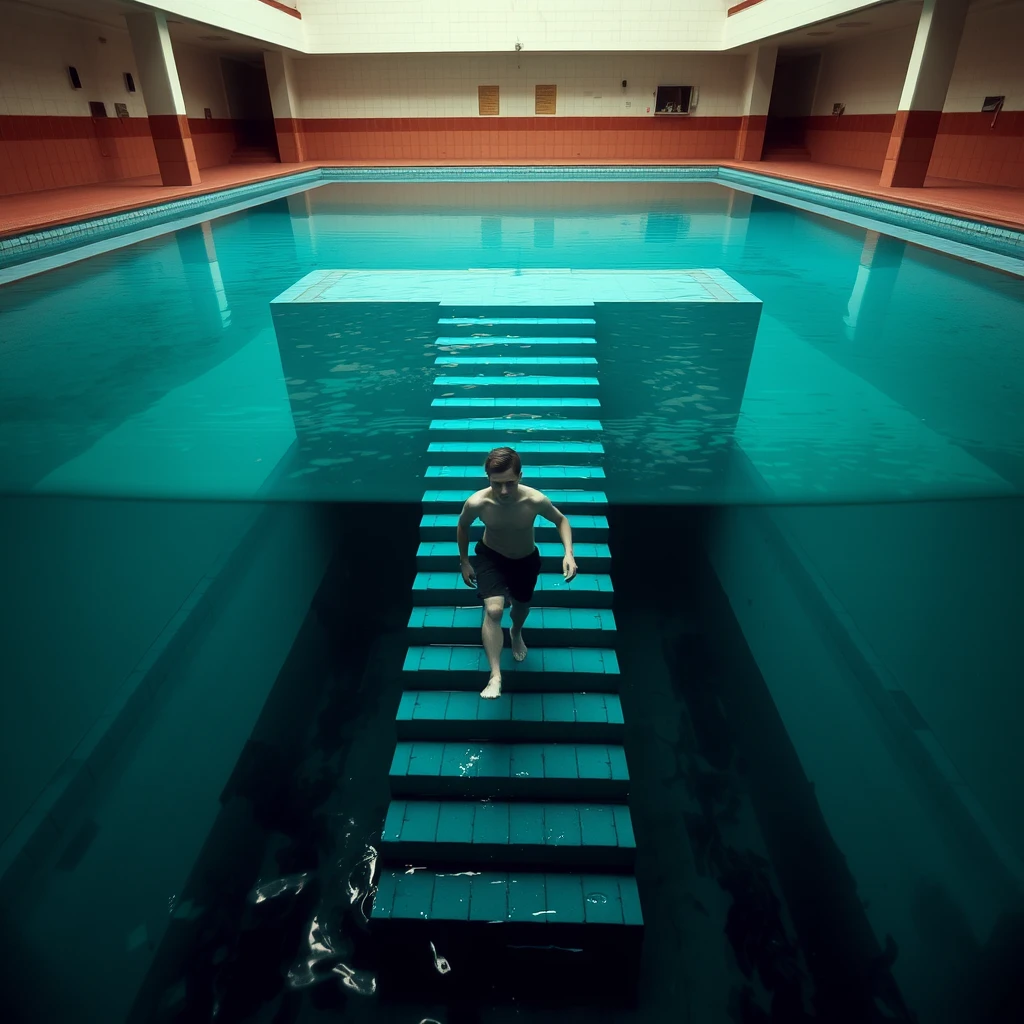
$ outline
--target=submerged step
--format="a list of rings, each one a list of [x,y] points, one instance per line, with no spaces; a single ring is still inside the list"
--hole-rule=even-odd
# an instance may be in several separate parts
[[[419,535],[421,540],[449,540],[455,537],[459,515],[455,513],[426,513],[421,517]],[[609,530],[607,517],[599,515],[573,514],[571,521],[573,537],[588,541],[607,541]],[[535,518],[534,527],[542,533],[541,539],[557,536],[556,525],[539,516]],[[475,540],[481,538],[485,528],[483,523],[476,521],[470,527],[470,539]],[[543,478],[543,474],[537,471],[542,467],[531,467],[530,474]],[[482,474],[482,468],[468,466],[463,468]]]
[[[600,464],[604,457],[604,446],[600,441],[588,440],[525,440],[516,439],[513,444],[516,449],[531,465],[583,461]],[[428,453],[442,455],[452,462],[464,462],[482,467],[484,457],[496,445],[489,437],[478,440],[461,439],[457,440],[433,440],[428,445]],[[509,443],[507,438],[503,443]]]
[[[505,386],[537,386],[584,387],[597,386],[599,382],[596,377],[586,376],[556,375],[510,375],[496,376],[478,375],[472,376],[442,375],[435,378],[433,384],[439,386],[480,386],[484,387]]]
[[[526,693],[514,692],[499,700],[483,699],[475,691],[451,690],[407,690],[402,693],[395,719],[398,739],[464,740],[481,739],[497,741],[587,742],[622,743],[623,715],[617,694],[569,692]]]
[[[610,648],[564,647],[530,648],[523,662],[514,661],[510,647],[502,650],[500,661],[505,693],[548,691],[616,692],[619,686],[620,668],[615,650]],[[489,668],[486,654],[478,643],[467,645],[412,645],[407,650],[403,664],[404,685],[411,688],[452,690],[471,689],[478,691],[487,683]]]
[[[547,398],[534,396],[532,397],[496,397],[490,398],[452,397],[434,398],[431,403],[431,407],[504,408],[596,408],[601,406],[600,400],[594,398],[578,397],[563,397]]]
[[[417,547],[416,568],[422,570],[430,570],[458,564],[459,554],[457,541],[421,541]],[[608,544],[603,542],[578,541],[572,544],[577,565],[590,571],[606,573],[611,567],[611,554]],[[556,572],[561,569],[564,556],[564,546],[558,542],[540,541],[536,545],[541,557],[541,571],[546,572]]]
[[[523,634],[530,646],[565,646],[571,643],[577,647],[602,646],[614,643],[616,634],[614,612],[608,608],[544,607],[532,606]],[[407,625],[411,642],[421,644],[471,644],[480,641],[483,612],[479,603],[474,606],[437,606],[413,607]],[[502,618],[502,627],[507,630],[511,625],[511,609],[505,608]]]
[[[604,467],[596,466],[562,465],[542,465],[540,466],[524,466],[522,470],[524,478],[529,477],[535,479],[605,479]],[[426,478],[482,478],[487,482],[481,466],[428,466],[425,474]]]
[[[532,355],[506,356],[495,355],[477,356],[453,355],[440,355],[435,358],[435,365],[451,366],[472,365],[506,365],[510,366],[523,365],[580,365],[593,366],[597,364],[597,358],[589,356],[544,356]]]
[[[636,849],[629,808],[625,804],[577,804],[486,801],[434,801],[392,800],[387,811],[382,838],[382,853],[386,861],[407,864],[455,864],[465,866],[525,865],[571,869],[633,867]]]
[[[546,418],[483,418],[437,419],[430,421],[429,429],[433,431],[462,432],[486,431],[492,433],[504,432],[509,433],[553,432],[568,433],[577,432],[598,433],[603,431],[603,424],[597,420]],[[522,449],[522,443],[517,441],[512,444],[518,451]],[[499,442],[495,441],[488,446],[488,451]]]
[[[614,591],[611,575],[597,573],[580,573],[568,584],[560,572],[542,573],[538,577],[534,600],[539,604],[551,607],[585,606],[596,608],[612,608]],[[466,585],[458,571],[445,572],[428,571],[416,573],[412,588],[413,601],[420,606],[443,605],[472,605],[480,612],[481,606],[476,590]]]
[[[519,334],[500,333],[467,335],[463,336],[442,336],[435,339],[435,346],[453,348],[503,345],[524,346],[540,345],[545,346],[559,345],[563,346],[596,345],[596,338],[566,334],[565,336],[535,336]]]
[[[545,493],[556,506],[564,512],[571,508],[587,509],[607,504],[607,496],[604,491],[576,489],[545,489]],[[437,511],[444,506],[454,506],[459,509],[476,490],[462,489],[429,489],[425,491],[422,500],[426,511]]]
[[[593,801],[625,801],[628,795],[629,777],[623,748],[615,744],[563,743],[513,743],[458,741],[400,740],[396,745],[389,776],[392,797],[453,798],[463,799],[478,798]]]
[[[572,925],[611,926],[625,929],[642,928],[643,920],[635,879],[631,876],[585,873],[486,871],[481,873],[416,871],[386,868],[381,871],[371,915],[372,921],[454,921],[519,924],[556,933]]]
[[[596,326],[596,322],[593,318],[575,317],[531,317],[525,316],[503,317],[484,317],[453,317],[439,318],[438,324],[445,325],[472,326],[498,326],[577,325]]]

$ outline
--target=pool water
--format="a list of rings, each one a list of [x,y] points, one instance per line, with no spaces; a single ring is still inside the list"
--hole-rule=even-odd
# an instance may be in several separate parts
[[[13,834],[26,807],[77,768],[78,741],[103,726],[103,756],[76,806],[54,805],[34,876],[1,911],[0,957],[17,981],[0,994],[3,1019],[310,1024],[326,1019],[381,1022],[642,1021],[994,1024],[1022,1019],[1016,955],[1024,938],[1021,717],[1019,633],[1024,572],[1022,280],[714,183],[439,183],[327,184],[0,288],[0,589],[2,834]],[[521,972],[511,956],[503,974],[460,960],[439,999],[405,984],[413,969],[385,959],[365,921],[388,785],[414,575],[436,346],[410,337],[398,314],[386,346],[321,327],[311,346],[336,333],[337,363],[322,380],[285,376],[269,302],[314,269],[644,269],[721,268],[764,304],[738,423],[716,428],[713,389],[682,334],[630,344],[599,337],[605,480],[614,562],[616,639],[646,933],[639,988],[629,1006],[614,975],[569,992]],[[729,323],[712,315],[687,327],[727,344]],[[138,703],[127,726],[112,704]]]
[[[0,288],[4,371],[0,385],[0,488],[8,492],[305,500],[414,500],[417,483],[386,472],[397,450],[423,451],[430,408],[397,407],[391,389],[409,374],[427,371],[435,353],[422,344],[404,343],[400,317],[387,350],[368,351],[355,337],[338,338],[337,372],[306,387],[284,378],[270,318],[269,301],[313,269],[405,269],[530,268],[723,269],[764,303],[738,426],[710,433],[699,415],[710,399],[686,353],[607,351],[622,387],[608,419],[609,458],[629,450],[628,469],[644,502],[825,502],[1019,494],[1024,476],[1024,357],[1019,342],[1024,283],[1020,279],[714,183],[436,183],[328,184]],[[329,433],[340,460],[324,465],[319,453],[295,444],[295,418]],[[310,395],[332,395],[345,399],[302,405]]]

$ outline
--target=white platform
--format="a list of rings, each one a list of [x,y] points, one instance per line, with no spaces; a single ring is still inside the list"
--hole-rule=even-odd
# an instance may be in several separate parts
[[[562,268],[515,271],[510,269],[396,271],[392,270],[321,270],[312,272],[275,298],[273,303],[333,303],[430,302],[445,306],[488,304],[494,306],[521,306],[560,305],[579,307],[599,303],[722,302],[757,303],[761,301],[719,269],[665,270],[576,270]]]

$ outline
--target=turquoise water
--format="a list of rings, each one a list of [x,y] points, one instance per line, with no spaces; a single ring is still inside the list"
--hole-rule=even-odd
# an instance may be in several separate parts
[[[269,301],[311,270],[337,268],[721,268],[763,301],[763,312],[738,425],[733,430],[708,431],[697,410],[709,407],[693,376],[649,353],[625,352],[634,383],[607,424],[610,457],[628,448],[641,500],[655,502],[826,502],[1019,494],[1024,477],[1024,357],[1019,342],[1024,284],[1016,278],[712,183],[330,184],[0,288],[3,329],[0,446],[0,489],[16,492],[235,499],[340,500],[413,500],[417,486],[385,471],[398,450],[424,451],[428,409],[395,404],[394,383],[431,367],[434,351],[403,339],[401,322],[387,351],[366,351],[356,338],[339,338],[339,368],[331,379],[299,384],[284,378],[270,320]],[[296,442],[295,420],[332,436],[340,458],[326,464]]]
[[[1017,959],[1024,928],[1020,651],[1024,534],[1020,280],[714,184],[454,184],[329,185],[0,288],[0,579],[0,836],[22,852],[0,887],[0,958],[15,980],[0,995],[4,1020],[315,1022],[330,1018],[363,1021],[660,1021],[962,1024],[1021,1020]],[[620,978],[532,993],[513,958],[497,983],[451,950],[454,984],[433,999],[412,983],[419,967],[383,957],[365,918],[387,793],[421,522],[435,354],[432,339],[411,341],[398,316],[386,346],[340,335],[328,373],[310,380],[283,372],[269,301],[319,268],[722,268],[764,303],[736,430],[718,427],[703,367],[656,332],[634,349],[600,337],[601,407],[564,410],[604,423],[604,476],[578,485],[607,491],[620,679],[646,935],[635,1007],[613,1006]],[[712,315],[698,332],[717,341],[728,329]],[[324,321],[305,345],[343,334]],[[469,465],[465,453],[431,460]]]

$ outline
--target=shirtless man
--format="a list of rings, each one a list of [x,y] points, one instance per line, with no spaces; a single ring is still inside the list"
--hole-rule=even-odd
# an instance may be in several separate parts
[[[467,585],[476,587],[484,605],[482,640],[490,665],[490,678],[480,697],[497,699],[501,694],[500,656],[504,641],[501,621],[507,594],[511,599],[511,643],[514,660],[522,662],[528,651],[522,637],[522,627],[528,615],[542,560],[534,539],[534,518],[539,515],[555,524],[564,547],[563,576],[567,583],[577,575],[569,521],[541,491],[520,484],[522,473],[520,456],[510,447],[498,447],[489,453],[483,466],[490,486],[476,492],[466,501],[458,521],[457,534],[462,576]],[[476,566],[469,561],[469,527],[478,517],[484,522],[485,532],[475,549]]]

